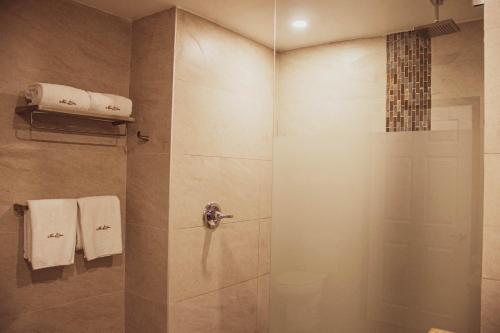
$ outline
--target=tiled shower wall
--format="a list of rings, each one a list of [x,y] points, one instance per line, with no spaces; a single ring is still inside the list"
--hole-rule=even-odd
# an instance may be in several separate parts
[[[128,252],[126,259],[125,290],[125,323],[127,332],[167,332],[167,260],[168,248],[167,243],[168,231],[170,156],[170,147],[172,104],[173,64],[175,29],[175,8],[149,16],[134,22],[132,28],[132,57],[130,95],[134,102],[134,111],[137,122],[130,128],[128,143],[127,208],[127,233],[126,244]],[[137,130],[150,137],[150,142],[144,143],[136,137]]]
[[[431,41],[430,37],[414,32],[404,32],[387,35],[387,71],[386,132],[412,131],[431,130]]]
[[[174,103],[173,109],[169,236],[169,333],[195,333],[266,332],[271,214],[272,149],[273,123],[273,90],[274,58],[272,50],[197,16],[178,9],[175,54]],[[214,232],[204,226],[200,216],[205,206],[210,201],[218,201],[224,213],[234,213],[234,219],[227,220]]]
[[[120,255],[86,262],[81,254],[77,254],[74,266],[31,271],[23,258],[23,244],[22,219],[15,215],[12,208],[14,202],[22,203],[29,199],[56,198],[73,198],[81,196],[117,194],[125,208],[126,166],[126,142],[122,138],[116,142],[100,138],[63,134],[30,132],[26,130],[26,122],[14,113],[15,106],[23,103],[22,92],[32,82],[51,82],[127,96],[129,88],[130,44],[130,22],[68,1],[56,0],[2,0],[0,4],[0,242],[0,332],[80,332],[84,329],[89,332],[123,332],[124,258]]]
[[[500,110],[499,106],[500,92],[500,59],[498,55],[500,50],[500,1],[496,0],[486,0],[485,5],[485,108],[484,175],[484,220],[483,243],[482,300],[482,333],[495,333],[500,332],[500,228],[500,146]]]

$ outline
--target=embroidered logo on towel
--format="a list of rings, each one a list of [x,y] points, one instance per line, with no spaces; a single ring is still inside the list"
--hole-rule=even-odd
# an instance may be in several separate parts
[[[117,106],[108,105],[106,108],[108,110],[116,111],[120,111],[120,108]]]
[[[103,226],[99,226],[96,230],[97,231],[110,229],[112,227],[105,225],[101,225]]]
[[[63,234],[56,232],[58,233],[52,233],[47,236],[47,238],[59,238],[64,236]]]
[[[76,105],[77,105],[74,101],[70,100],[63,99],[58,102],[61,104]]]

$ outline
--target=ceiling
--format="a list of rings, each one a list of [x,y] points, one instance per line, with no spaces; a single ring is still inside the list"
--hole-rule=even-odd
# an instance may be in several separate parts
[[[285,50],[343,40],[382,35],[387,33],[408,30],[415,26],[434,22],[434,10],[429,0],[276,0],[277,16],[276,45],[279,50]],[[130,20],[134,20],[174,6],[177,6],[202,16],[230,29],[268,46],[273,46],[274,35],[273,30],[274,0],[109,0],[75,0],[83,4]],[[441,12],[441,19],[452,18],[459,22],[481,19],[483,15],[483,7],[472,7],[472,0],[446,0]],[[305,19],[309,24],[307,28],[300,30],[291,26],[292,21]]]

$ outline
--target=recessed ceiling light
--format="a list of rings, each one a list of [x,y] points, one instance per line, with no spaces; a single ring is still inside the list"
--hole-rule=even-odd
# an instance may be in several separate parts
[[[308,22],[304,20],[296,20],[292,22],[292,26],[295,28],[302,29],[306,28],[308,26]]]

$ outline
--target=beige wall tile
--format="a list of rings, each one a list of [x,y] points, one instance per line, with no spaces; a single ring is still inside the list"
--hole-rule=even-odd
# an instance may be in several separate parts
[[[386,72],[386,38],[373,38],[371,39],[363,39],[326,45],[283,52],[278,55],[279,76],[278,81],[278,97],[285,93],[287,98],[283,101],[291,103],[296,102],[312,101],[316,99],[325,100],[343,100],[363,98],[380,98],[385,96]],[[322,86],[326,89],[317,89]],[[284,100],[278,99],[278,103]]]
[[[356,123],[356,128],[349,129],[365,133],[372,128],[378,131],[385,131],[385,98],[382,94],[380,98],[372,99],[366,98],[342,100],[336,100],[332,98],[319,99],[313,98],[295,102],[289,102],[281,101],[279,111],[279,136],[322,136],[331,137],[333,133],[346,130],[345,124]],[[288,93],[283,92],[284,99]]]
[[[133,224],[127,224],[127,247],[125,283],[127,291],[153,301],[166,303],[167,299],[167,269],[168,239],[166,230]]]
[[[496,1],[491,2],[493,3],[488,3],[485,8],[485,95],[485,152],[490,153],[500,153],[500,114],[497,110],[498,99],[500,98],[500,61],[498,61],[498,55],[500,51],[500,42],[497,37],[500,33],[500,26],[497,22],[499,16],[495,18],[495,14],[497,14]]]
[[[53,306],[47,309],[39,311],[27,313],[17,317],[13,317],[5,319],[0,319],[0,331],[4,332],[15,333],[37,332],[41,333],[68,332],[102,332],[119,333],[123,332],[124,312],[124,301],[123,292],[111,292],[95,297],[88,298],[74,302],[68,303],[62,306]]]
[[[131,96],[134,101],[134,111],[137,122],[130,128],[128,142],[127,208],[130,215],[127,216],[127,239],[126,243],[128,252],[126,266],[126,332],[167,332],[167,287],[168,233],[171,127],[173,83],[173,70],[176,8],[139,19],[133,23],[132,40],[131,85]],[[142,142],[135,136],[138,130],[150,137],[149,142]]]
[[[86,326],[89,331],[108,331],[121,332],[123,328],[123,256],[116,256],[85,263],[81,253],[77,255],[74,266],[31,272],[22,257],[22,229],[21,218],[15,216],[11,207],[14,202],[24,202],[28,199],[76,197],[94,195],[116,194],[120,197],[125,219],[125,200],[126,166],[125,141],[63,134],[27,132],[17,129],[26,125],[25,120],[14,114],[14,107],[23,103],[23,90],[32,82],[47,82],[71,85],[79,88],[128,96],[130,67],[130,22],[69,1],[39,0],[14,1],[8,0],[0,4],[0,33],[2,41],[0,47],[0,160],[0,236],[2,240],[0,286],[1,301],[0,310],[0,331],[19,332],[70,332]],[[85,126],[84,121],[79,121],[78,126]],[[14,316],[7,320],[5,316]]]
[[[2,41],[0,48],[0,95],[9,101],[0,111],[0,139],[4,142],[17,142],[12,124],[15,116],[13,106],[22,101],[22,93],[28,84],[39,81],[71,85],[84,89],[128,95],[130,52],[130,23],[104,13],[66,1],[17,1],[9,0],[2,3],[2,9],[0,14]],[[25,22],[32,22],[28,26]]]
[[[485,29],[489,30],[489,29],[497,27],[500,27],[500,23],[498,19],[500,16],[500,5],[499,1],[495,0],[486,0],[485,3],[484,17],[485,19]]]
[[[500,173],[497,171],[500,170],[500,155],[494,154],[484,154],[484,211],[483,213],[485,226],[496,226],[500,227],[500,208],[498,204],[498,201],[500,197]]]
[[[132,37],[131,79],[130,94],[134,102],[134,115],[137,121],[130,129],[128,144],[129,153],[169,153],[170,147],[173,83],[174,40],[175,36],[175,9],[170,9],[133,22]],[[150,136],[150,141],[146,143],[139,140],[136,136],[138,129],[144,134]]]
[[[461,32],[457,34],[450,34],[432,42],[432,95],[433,101],[445,99],[450,99],[462,97],[484,96],[484,45],[483,21],[477,21],[473,22],[460,24]]]
[[[481,320],[481,333],[496,333],[500,331],[500,315],[499,317],[500,309],[500,281],[491,280],[487,279],[482,279],[482,297]]]
[[[2,273],[0,277],[0,297],[2,301],[0,307],[0,319],[8,317],[21,315],[26,312],[39,311],[47,308],[56,307],[71,302],[112,292],[122,292],[124,287],[123,280],[123,256],[106,257],[89,262],[84,261],[82,253],[76,255],[74,265],[57,268],[49,268],[32,272],[23,257],[22,248],[22,240],[14,233],[0,233],[0,262],[2,266]]]
[[[483,235],[483,277],[489,279],[495,279],[500,280],[500,226],[484,226]]]
[[[97,152],[67,149],[39,149],[31,147],[2,146],[0,154],[0,175],[8,179],[7,184],[0,183],[1,193],[10,193],[11,199],[21,203],[29,199],[58,198],[77,198],[82,196],[103,195],[117,194],[122,202],[122,209],[125,205],[126,171],[126,155],[123,151],[119,154],[110,154],[103,152]]]
[[[472,62],[459,62],[432,66],[432,80],[432,93],[433,99],[448,99],[461,97],[482,96],[483,94],[483,63],[480,61],[476,61]],[[456,80],[459,76],[460,80]]]
[[[171,333],[232,333],[236,332],[241,333],[251,333],[256,332],[257,326],[257,322],[258,284],[257,279],[248,281],[180,302],[172,304],[170,330]]]
[[[234,223],[224,224],[214,231],[201,227],[173,230],[172,233],[169,262],[170,296],[170,301],[177,301],[192,297],[257,277],[258,273],[259,221]]]
[[[270,274],[271,252],[271,230],[272,224],[271,219],[267,219],[260,222],[259,231],[259,275]]]
[[[125,294],[125,332],[130,333],[142,332],[149,333],[167,333],[167,307],[166,303],[153,301],[134,294],[127,291]]]
[[[461,33],[445,35],[433,41],[432,46],[432,62],[433,66],[438,65],[443,65],[456,63],[477,61],[482,62],[484,55],[483,39],[484,35],[484,22],[481,20],[472,22],[460,24]]]
[[[263,99],[246,92],[236,92],[219,89],[215,86],[208,86],[193,82],[176,79],[175,92],[175,103],[173,147],[173,152],[197,155],[265,159],[270,160],[272,156],[272,125],[273,118],[271,98]]]
[[[491,114],[485,114],[486,120],[485,118],[484,139],[484,152],[488,154],[500,154],[500,121],[497,122],[496,116]],[[498,126],[494,125],[498,122]]]
[[[4,307],[0,316],[11,315],[66,303],[77,299],[123,289],[123,271],[121,255],[87,263],[79,256],[75,266],[69,266],[63,269],[53,269],[31,272],[22,257],[22,218],[17,217],[11,208],[13,202],[25,202],[29,199],[78,197],[82,196],[116,194],[121,198],[123,215],[124,220],[125,192],[125,156],[123,152],[119,154],[109,154],[87,150],[76,151],[69,149],[37,149],[25,147],[19,149],[12,146],[3,146],[0,155],[0,176],[7,180],[1,182],[0,188],[5,203],[2,218],[6,223],[2,227],[2,231],[7,232],[4,246],[10,246],[8,251],[3,251],[0,255],[12,257],[7,266],[2,265],[5,279],[1,279],[0,289],[3,293]],[[102,170],[112,170],[104,174]]]
[[[169,202],[168,197],[169,193],[170,157],[168,154],[134,154],[128,156],[127,181],[127,222],[147,226],[153,226],[158,228],[167,229],[168,223]]]
[[[259,248],[263,248],[262,271],[267,269],[265,224],[261,238],[259,219],[271,217],[272,179],[273,92],[274,59],[272,51],[241,36],[191,14],[178,10],[176,45],[172,156],[172,175],[170,197],[170,222],[173,227],[169,235],[169,279],[170,327],[172,332],[255,332],[257,321],[257,277],[259,273]],[[219,202],[224,213],[233,213],[236,218],[224,222],[216,231],[210,231],[203,226],[201,218],[202,209],[210,201]]]
[[[235,218],[225,220],[224,223],[229,223],[269,217],[271,213],[271,202],[272,190],[270,182],[272,177],[272,161],[264,161],[215,157],[193,156],[186,155],[174,158],[171,186],[171,221],[175,228],[184,228],[204,225],[201,215],[206,204],[210,202],[216,202],[220,204],[223,212],[234,214]]]
[[[500,248],[500,211],[497,207],[497,202],[500,195],[500,179],[497,175],[500,167],[500,155],[492,154],[485,154],[484,179],[484,219],[483,242],[483,277],[489,278],[482,281],[481,333],[491,333],[500,331],[500,322],[498,314],[500,310],[500,282],[488,279],[491,278],[500,279],[500,258],[497,253]],[[500,45],[498,38],[500,31],[500,1],[486,1],[485,8],[485,127],[485,153],[500,153],[500,119],[497,109],[499,94],[500,82],[498,78],[500,73],[500,63],[498,56]]]
[[[269,305],[270,301],[270,279],[269,275],[264,275],[258,278],[258,292],[257,315],[257,333],[268,333],[270,328],[269,321],[269,313],[270,309]]]
[[[346,123],[355,123],[358,130],[366,131],[372,128],[378,131],[385,131],[386,47],[385,38],[371,38],[301,49],[280,53],[277,57],[278,69],[279,73],[277,94],[278,136],[293,136],[304,135],[309,136],[330,135],[334,131],[344,131]],[[377,117],[383,121],[373,121]]]
[[[272,156],[273,86],[273,54],[271,50],[207,21],[179,10],[176,52],[175,92],[174,100],[175,110],[173,118],[173,154],[187,154],[266,159],[270,160]]]
[[[272,81],[274,72],[273,50],[211,22],[182,10],[178,10],[178,26],[176,46],[176,80],[194,82],[206,86],[239,93],[245,92],[251,96],[263,98],[272,98],[272,83],[268,79]]]

